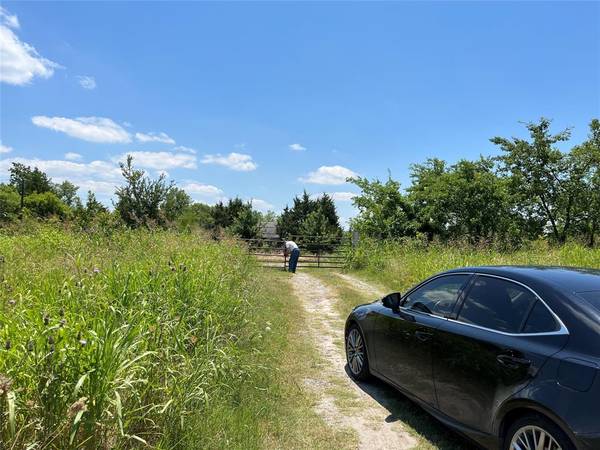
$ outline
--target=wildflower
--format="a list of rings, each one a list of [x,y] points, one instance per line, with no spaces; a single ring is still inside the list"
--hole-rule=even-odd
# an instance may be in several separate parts
[[[69,417],[71,418],[75,416],[80,412],[86,412],[87,410],[87,397],[81,397],[69,407],[68,414]]]
[[[80,339],[79,342],[82,347],[86,346],[87,345],[87,341],[84,339]]]
[[[265,329],[265,331],[270,332],[271,331],[271,327],[270,326],[266,326]]]
[[[11,342],[8,338],[8,340],[6,340],[5,344],[5,348],[6,350],[10,350],[10,349],[12,345],[11,346]]]
[[[16,305],[16,300],[12,299],[11,298],[8,302],[9,305],[12,306]]]
[[[190,338],[190,341],[192,345],[195,345],[196,344],[198,340],[197,336],[192,335]]]
[[[98,274],[100,273],[100,269],[96,267],[93,268],[93,272],[94,274]]]
[[[10,389],[12,384],[12,380],[6,376],[2,374],[0,374],[0,396],[1,396],[8,393]]]

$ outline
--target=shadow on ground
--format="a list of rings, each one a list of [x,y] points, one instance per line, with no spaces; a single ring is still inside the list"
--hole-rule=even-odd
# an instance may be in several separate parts
[[[351,378],[347,364],[345,370],[350,379],[362,390],[374,399],[389,412],[386,422],[401,421],[413,429],[429,443],[442,450],[477,450],[481,448],[444,425],[412,401],[395,389],[377,378],[373,378],[368,382],[357,382]]]

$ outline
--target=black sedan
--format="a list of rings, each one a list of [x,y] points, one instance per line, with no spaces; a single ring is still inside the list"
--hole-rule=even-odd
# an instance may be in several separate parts
[[[373,375],[394,386],[441,421],[489,449],[516,450],[547,450],[600,449],[600,298],[600,270],[547,267],[507,267],[464,268],[441,273],[424,281],[403,295],[393,293],[376,302],[355,308],[348,317],[345,330],[348,367],[353,378],[362,381]]]

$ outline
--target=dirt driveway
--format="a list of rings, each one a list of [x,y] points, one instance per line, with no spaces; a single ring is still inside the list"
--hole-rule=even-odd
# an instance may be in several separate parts
[[[316,410],[330,426],[337,428],[347,428],[353,430],[358,438],[358,448],[366,450],[385,449],[412,449],[418,441],[408,432],[400,421],[390,419],[390,411],[383,406],[385,392],[379,392],[377,386],[366,383],[358,384],[352,381],[346,372],[346,362],[344,354],[343,341],[344,320],[336,311],[334,305],[338,300],[334,291],[317,278],[304,272],[296,274],[292,279],[294,290],[308,314],[307,327],[316,347],[320,352],[323,360],[319,379],[304,379],[305,385],[316,393],[319,400],[315,406]]]

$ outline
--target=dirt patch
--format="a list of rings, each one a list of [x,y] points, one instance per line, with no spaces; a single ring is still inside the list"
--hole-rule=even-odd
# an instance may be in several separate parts
[[[375,287],[372,285],[363,281],[360,279],[348,274],[342,273],[334,273],[339,277],[349,284],[353,289],[361,291],[365,293],[373,295],[378,297],[382,297],[390,292],[388,292],[382,289]]]
[[[319,369],[320,377],[304,380],[305,387],[316,393],[319,399],[314,408],[330,426],[337,428],[341,427],[353,429],[358,437],[358,448],[366,450],[385,449],[406,449],[414,447],[417,442],[398,421],[389,421],[390,412],[376,398],[377,391],[370,392],[368,382],[359,385],[350,379],[346,372],[346,363],[343,345],[344,318],[340,317],[335,308],[335,304],[338,300],[334,292],[317,278],[305,273],[298,273],[291,279],[294,290],[307,312],[307,328],[320,352],[324,362]],[[341,407],[339,399],[333,392],[338,390],[343,387],[344,396],[351,395],[358,406],[352,407]],[[373,288],[357,279],[369,292],[374,293]]]

